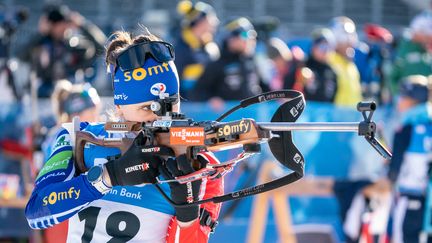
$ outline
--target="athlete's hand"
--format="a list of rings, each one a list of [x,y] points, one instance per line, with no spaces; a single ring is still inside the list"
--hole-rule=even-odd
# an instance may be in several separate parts
[[[105,164],[112,186],[122,185],[120,186],[137,185],[145,183],[149,183],[153,184],[157,182],[156,178],[159,174],[158,167],[164,160],[159,156],[174,156],[174,152],[171,148],[164,146],[145,146],[145,138],[141,132],[134,140],[129,149],[118,159],[110,161]]]
[[[190,182],[183,184],[177,182],[173,182],[169,183],[171,191],[171,198],[175,203],[182,204],[187,203],[191,203],[197,200],[200,192],[201,180]],[[185,154],[181,154],[183,155],[178,156],[176,160],[172,159],[167,160],[163,166],[160,166],[160,170],[165,179],[174,179],[175,177],[187,175],[196,171],[192,168],[192,164],[187,158]],[[197,205],[187,207],[175,207],[177,220],[181,222],[188,222],[198,218],[199,212],[199,206]],[[199,161],[204,164],[201,168],[205,166],[206,161]]]

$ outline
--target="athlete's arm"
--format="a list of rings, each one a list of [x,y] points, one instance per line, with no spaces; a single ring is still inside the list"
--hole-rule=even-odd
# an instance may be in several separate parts
[[[27,205],[25,211],[25,215],[31,228],[36,229],[41,229],[49,227],[59,223],[71,217],[88,204],[88,203],[104,196],[92,186],[84,175],[74,177],[75,170],[72,155],[73,150],[70,141],[70,135],[66,130],[62,130],[57,134],[51,155],[40,172],[35,182],[35,187]]]
[[[388,178],[394,183],[397,179],[399,175],[401,166],[402,164],[404,155],[409,146],[412,130],[412,125],[406,125],[403,127],[394,134],[393,145],[393,150],[392,148],[393,153],[392,157],[390,161],[388,174]]]
[[[193,221],[186,227],[182,226],[174,216],[169,225],[167,234],[166,243],[172,243],[177,242],[182,243],[189,242],[204,243],[208,242],[209,234],[216,225],[217,219],[218,219],[221,207],[221,203],[208,202],[201,205],[200,214],[200,218]],[[204,192],[203,200],[204,199],[210,198],[224,194],[224,189],[223,178],[213,180],[203,181],[201,188]],[[209,163],[214,164],[219,163],[217,159],[210,153],[203,153],[202,155]],[[212,220],[207,220],[209,216]]]

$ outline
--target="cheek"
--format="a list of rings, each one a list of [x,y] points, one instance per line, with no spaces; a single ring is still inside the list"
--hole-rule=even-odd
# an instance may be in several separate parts
[[[404,98],[400,98],[400,99],[397,106],[399,112],[403,112],[407,110],[416,104],[415,103],[415,102],[409,99]]]
[[[84,121],[92,122],[96,122],[98,121],[98,117],[99,113],[97,108],[90,108],[92,109],[88,109],[79,114],[81,120]]]
[[[133,111],[129,109],[125,109],[122,111],[122,115],[125,120],[130,121],[137,121],[137,116],[136,112]]]
[[[318,58],[320,58],[322,60],[326,59],[327,55],[327,52],[323,51],[318,51],[317,54]]]
[[[140,110],[137,110],[133,111],[129,111],[124,113],[124,118],[129,121],[138,122],[144,122],[153,121],[156,119],[156,115],[151,111]]]

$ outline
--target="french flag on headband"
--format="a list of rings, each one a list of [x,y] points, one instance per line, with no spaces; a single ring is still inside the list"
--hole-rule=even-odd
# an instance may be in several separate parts
[[[160,94],[168,94],[169,96],[178,94],[179,90],[179,80],[176,67],[174,62],[160,63],[151,58],[149,58],[141,68],[137,68],[133,70],[123,72],[120,68],[117,69],[115,74],[113,83],[114,91],[114,104],[119,105],[135,104],[159,99]]]

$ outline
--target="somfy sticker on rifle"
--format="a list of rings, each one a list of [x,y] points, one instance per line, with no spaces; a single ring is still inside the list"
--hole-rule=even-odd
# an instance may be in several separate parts
[[[172,127],[170,130],[170,144],[173,145],[204,145],[204,141],[205,137],[204,128],[202,127]]]
[[[227,123],[227,124],[219,128],[218,127],[217,136],[220,137],[234,135],[236,135],[246,133],[250,131],[252,125],[251,124],[250,120],[246,120],[244,119],[240,121]]]

